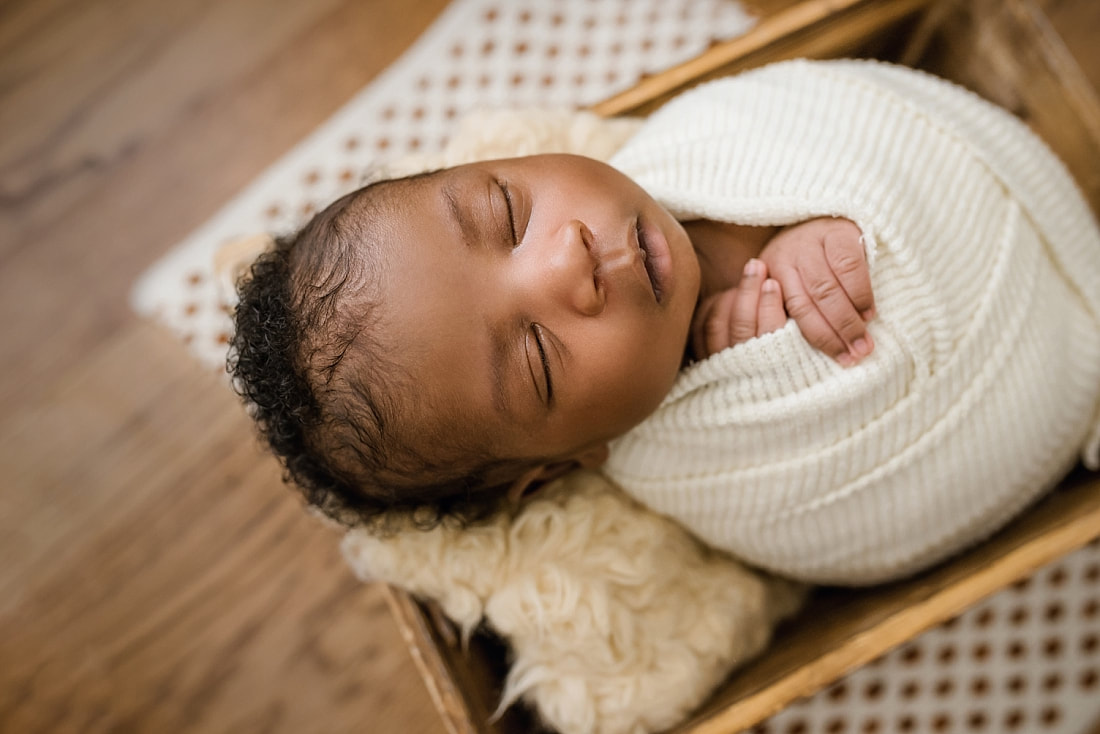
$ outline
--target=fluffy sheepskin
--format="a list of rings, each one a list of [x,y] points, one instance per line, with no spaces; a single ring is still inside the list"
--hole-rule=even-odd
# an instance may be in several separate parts
[[[382,536],[360,529],[348,532],[343,542],[344,555],[359,577],[396,584],[423,598],[436,600],[467,637],[483,620],[509,643],[515,657],[507,677],[500,710],[522,697],[546,723],[564,734],[630,734],[665,730],[688,715],[733,668],[764,648],[777,621],[795,611],[801,598],[800,586],[760,575],[701,545],[676,524],[639,506],[597,473],[577,472],[550,485],[525,502],[515,517],[499,516],[489,524],[461,529],[441,526],[427,532],[409,529]]]

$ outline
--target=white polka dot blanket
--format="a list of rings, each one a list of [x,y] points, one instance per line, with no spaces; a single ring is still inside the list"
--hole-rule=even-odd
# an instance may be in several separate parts
[[[432,155],[443,149],[461,118],[472,109],[533,106],[581,108],[632,85],[642,74],[671,66],[703,51],[713,39],[733,37],[750,27],[751,20],[736,3],[720,0],[560,0],[552,4],[528,0],[456,0],[402,58],[141,277],[131,296],[134,309],[173,330],[199,361],[221,371],[231,325],[226,307],[233,301],[225,243],[236,242],[247,251],[258,245],[241,237],[293,230],[318,208],[359,183],[373,169],[413,153]],[[1031,577],[753,728],[759,734],[815,734],[819,732],[1039,732],[1088,734],[1100,714],[1100,543],[1093,543]],[[673,724],[738,662],[762,647],[772,623],[793,606],[790,593],[724,559],[703,552],[680,531],[637,509],[638,528],[657,521],[662,530],[646,541],[650,555],[665,542],[698,568],[699,594],[700,618],[709,618],[710,643],[682,662],[692,673],[682,687],[641,707],[639,698],[614,699],[613,690],[591,688],[590,707],[562,707],[570,694],[538,686],[557,674],[534,663],[514,668],[507,695],[524,697],[563,732],[657,731]],[[508,614],[507,603],[522,604],[522,591],[431,588],[430,580],[410,578],[390,547],[369,549],[370,539],[351,534],[344,550],[356,572],[376,578],[405,573],[405,585],[439,599],[466,629],[482,615]],[[575,502],[625,504],[620,495],[594,487],[574,489]],[[539,512],[566,513],[567,502],[550,493]],[[565,562],[549,566],[534,560],[551,581],[569,573]],[[704,601],[707,584],[725,577],[724,591]],[[680,639],[686,656],[697,643],[687,630]],[[558,546],[561,537],[543,537],[532,542]],[[489,546],[508,536],[499,528]],[[664,583],[687,584],[682,578],[665,577]]]

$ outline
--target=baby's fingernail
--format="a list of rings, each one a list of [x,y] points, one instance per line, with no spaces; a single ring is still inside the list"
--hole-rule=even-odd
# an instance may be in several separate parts
[[[779,288],[778,282],[771,278],[767,278],[763,284],[762,289],[763,293],[772,294],[778,292]]]
[[[871,307],[861,312],[861,316],[865,322],[871,321],[876,315],[875,308]]]
[[[838,363],[845,367],[852,367],[855,363],[855,359],[848,353],[846,352],[841,354],[836,357]]]
[[[867,339],[860,337],[855,340],[852,345],[853,351],[859,357],[865,356],[871,352],[870,345]]]
[[[757,258],[751,258],[746,264],[744,268],[744,274],[747,276],[756,276],[760,274],[762,269],[762,264]]]

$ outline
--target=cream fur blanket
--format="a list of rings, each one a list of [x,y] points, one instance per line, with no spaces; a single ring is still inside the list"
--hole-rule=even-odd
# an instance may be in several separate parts
[[[523,697],[546,723],[564,734],[639,734],[667,729],[687,716],[737,665],[764,649],[776,622],[796,610],[802,595],[797,585],[759,575],[698,543],[676,524],[636,505],[599,474],[577,472],[541,490],[514,518],[499,516],[489,524],[463,529],[441,527],[428,531],[407,530],[388,537],[357,529],[346,534],[342,547],[349,564],[365,579],[383,580],[440,603],[445,613],[460,625],[465,639],[482,621],[507,641],[515,657],[506,679],[501,709]]]

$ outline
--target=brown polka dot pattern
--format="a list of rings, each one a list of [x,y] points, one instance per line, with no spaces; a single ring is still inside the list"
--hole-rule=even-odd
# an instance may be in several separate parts
[[[631,86],[646,74],[675,65],[704,51],[712,42],[740,34],[750,23],[737,3],[724,0],[558,0],[455,0],[416,46],[298,146],[283,157],[145,275],[133,294],[135,309],[171,328],[198,360],[222,370],[231,325],[225,310],[229,303],[211,263],[218,248],[247,234],[291,232],[318,208],[356,186],[373,167],[416,150],[430,153],[443,146],[460,118],[470,109],[507,105],[584,106]],[[1100,541],[999,592],[973,609],[903,645],[752,729],[759,734],[942,732],[1032,732],[1076,734],[1100,714]]]
[[[970,610],[908,642],[768,720],[773,732],[785,732],[796,726],[800,734],[827,734],[834,731],[873,734],[931,733],[990,734],[1005,732],[1025,734],[1079,734],[1100,716],[1100,577],[1093,583],[1088,577],[1100,564],[1100,549],[1093,543],[982,602]]]

